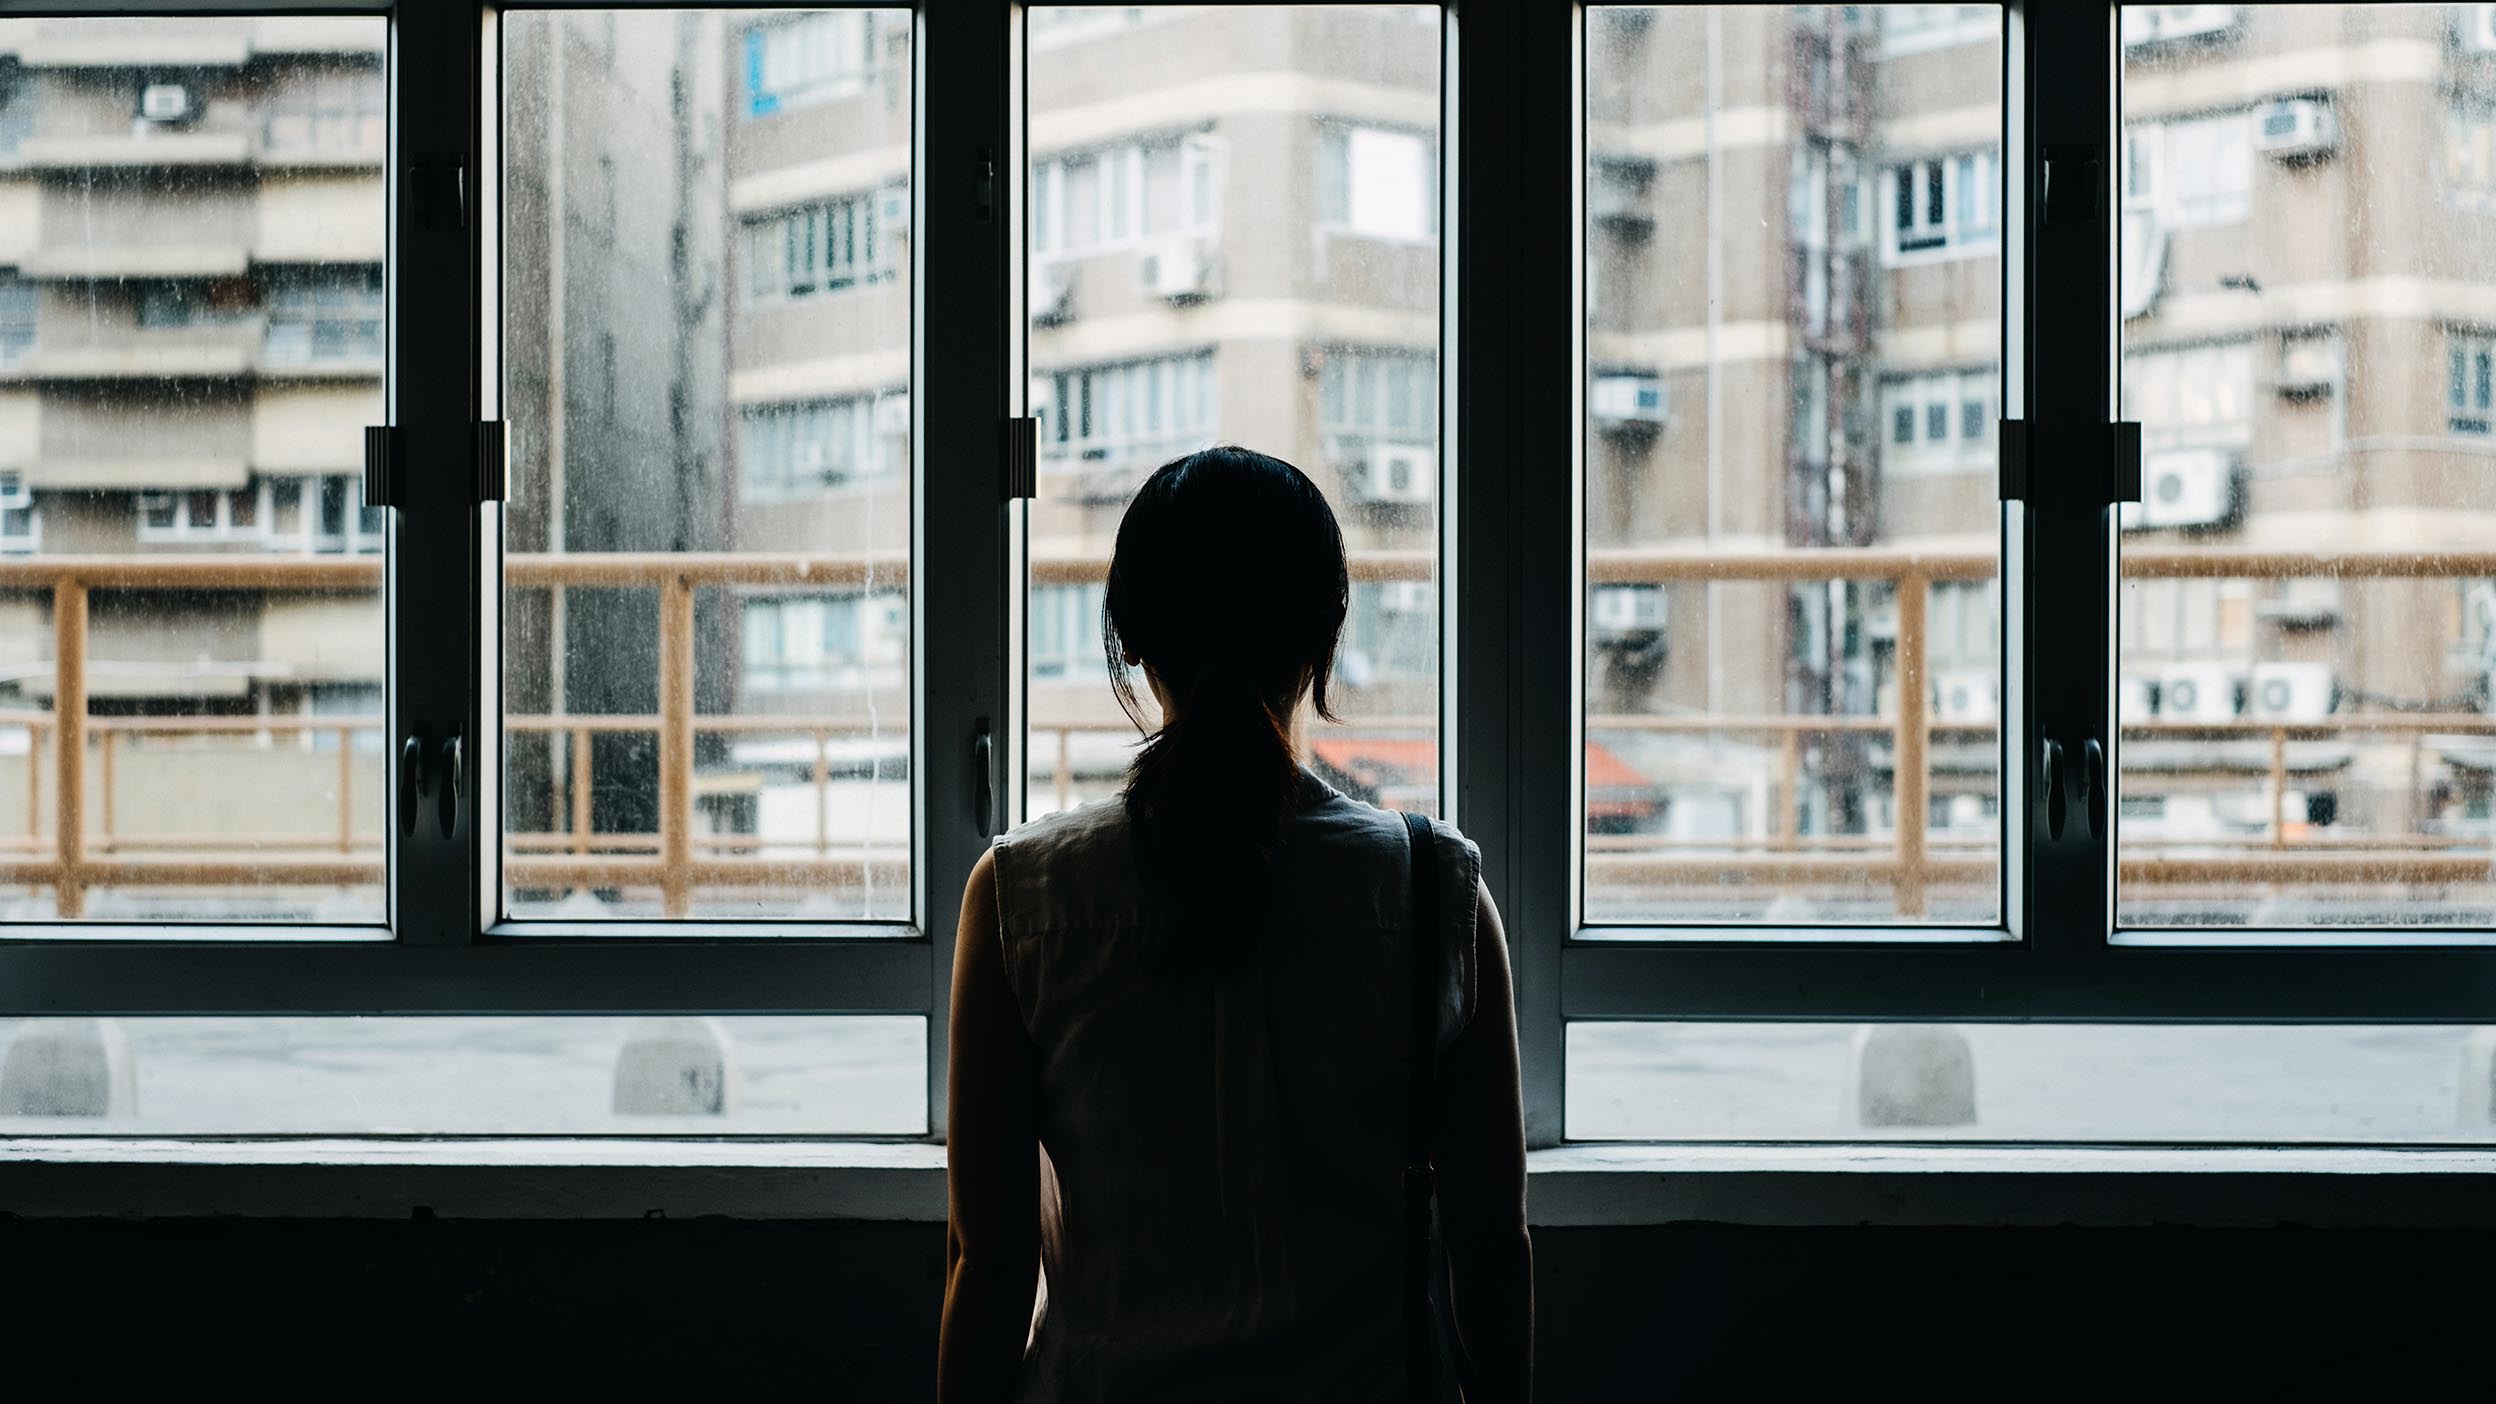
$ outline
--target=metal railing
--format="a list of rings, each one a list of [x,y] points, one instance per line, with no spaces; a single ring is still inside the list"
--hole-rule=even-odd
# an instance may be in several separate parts
[[[358,832],[356,783],[357,736],[379,736],[382,719],[370,716],[88,716],[88,598],[93,590],[259,591],[294,594],[379,589],[378,559],[168,555],[0,560],[0,590],[48,590],[53,602],[53,710],[0,711],[0,727],[27,733],[27,833],[0,841],[0,882],[52,887],[60,916],[78,917],[93,887],[346,886],[380,881],[379,794],[365,795],[375,827]],[[904,871],[906,844],[832,836],[827,817],[831,739],[868,732],[855,716],[699,714],[694,703],[696,589],[902,586],[910,574],[903,556],[692,554],[512,555],[503,578],[510,589],[649,588],[657,590],[658,711],[646,715],[509,714],[507,733],[564,738],[563,822],[549,830],[509,833],[502,864],[513,887],[657,889],[666,913],[687,913],[696,888],[809,887]],[[1717,551],[1689,548],[1591,551],[1587,571],[1592,584],[1887,582],[1896,596],[1895,709],[1888,715],[1588,715],[1587,731],[1763,736],[1777,745],[1777,800],[1764,837],[1692,840],[1651,834],[1595,835],[1586,840],[1590,880],[1686,887],[1762,883],[1887,886],[1901,915],[1922,915],[1936,886],[1990,884],[1999,868],[1992,838],[1927,832],[1932,737],[1991,738],[1995,722],[1933,719],[1925,683],[1928,591],[1933,583],[1992,580],[1999,568],[1990,551],[1859,548]],[[2167,886],[2231,883],[2433,884],[2488,881],[2491,860],[2478,839],[2430,835],[2324,838],[2292,834],[2285,817],[2290,741],[2353,734],[2410,738],[2413,757],[2429,735],[2496,736],[2496,718],[2476,712],[2334,714],[2317,721],[2125,722],[2126,739],[2268,738],[2269,825],[2257,837],[2196,840],[2194,847],[2238,850],[2121,857],[2122,881]],[[337,754],[335,829],[325,833],[157,834],[127,829],[116,812],[116,768],[130,737],[328,737]],[[815,831],[807,838],[696,832],[697,736],[794,736],[810,742]],[[2496,577],[2496,551],[2358,551],[2327,553],[2168,546],[2126,549],[2122,576],[2134,579],[2444,579]],[[1799,817],[1804,738],[1842,733],[1885,736],[1894,747],[1891,834],[1802,834]],[[597,832],[592,821],[592,737],[616,732],[656,735],[656,833]],[[1062,804],[1074,793],[1073,736],[1124,729],[1116,718],[1045,718],[1034,721],[1035,753],[1051,756],[1051,793]],[[1358,552],[1353,575],[1363,581],[1430,580],[1436,560],[1426,549]],[[1089,583],[1103,578],[1104,557],[1046,555],[1031,563],[1036,584]],[[1365,718],[1345,733],[1431,734],[1428,717]],[[48,751],[53,812],[44,824],[41,755]],[[88,814],[90,762],[101,780]]]

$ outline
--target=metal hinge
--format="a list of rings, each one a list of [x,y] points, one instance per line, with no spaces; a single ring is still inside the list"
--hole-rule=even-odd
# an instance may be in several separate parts
[[[2111,501],[2118,503],[2136,503],[2142,500],[2143,490],[2141,424],[2131,421],[2117,421],[2111,424]]]
[[[476,494],[478,503],[507,501],[508,482],[506,423],[499,420],[486,420],[477,424],[476,445]]]
[[[399,433],[395,426],[367,426],[364,430],[363,505],[372,508],[393,508],[401,505],[396,464]]]
[[[1004,472],[1003,495],[1006,500],[1036,498],[1037,419],[1029,416],[1009,417],[1004,423]]]
[[[1998,421],[1998,448],[1999,498],[2003,501],[2027,501],[2029,488],[2027,424],[2023,419],[2004,418]]]

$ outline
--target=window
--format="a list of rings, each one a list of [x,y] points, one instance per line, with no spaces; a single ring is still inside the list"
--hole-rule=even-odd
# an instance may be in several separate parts
[[[2445,189],[2448,202],[2457,208],[2482,211],[2496,209],[2496,108],[2481,101],[2455,98],[2446,109]]]
[[[1042,471],[1077,475],[1082,481],[1073,490],[1115,492],[1119,498],[1157,464],[1212,442],[1217,416],[1215,358],[1209,351],[1118,363],[1072,367],[1038,375],[1032,388],[1034,413],[1038,419]]]
[[[354,361],[378,361],[383,352],[383,286],[381,269],[291,270],[272,275],[267,292],[268,322],[266,357],[271,364],[289,366]]]
[[[897,473],[908,431],[908,400],[897,392],[880,397],[867,396],[780,406],[750,407],[742,413],[740,486],[748,501],[771,501],[890,479]]]
[[[1032,677],[1037,681],[1106,676],[1106,664],[1102,644],[1102,622],[1106,588],[1101,582],[1076,585],[1047,585],[1034,588],[1030,605],[1028,650]]]
[[[889,11],[839,10],[802,15],[746,29],[743,38],[747,117],[764,117],[857,94],[877,78],[879,25],[907,29],[907,21]]]
[[[1993,467],[1996,416],[1992,407],[1996,378],[1990,369],[1972,372],[1924,374],[1891,378],[1883,387],[1885,429],[1881,460],[1884,468],[1904,473],[1989,471]]]
[[[2122,375],[2127,409],[2142,425],[2145,444],[2152,446],[2242,445],[2252,438],[2256,423],[2254,355],[2250,342],[2225,342],[2176,347],[2143,347],[2125,352]]]
[[[1087,256],[1136,245],[1140,241],[1174,233],[1211,234],[1216,223],[1215,192],[1218,187],[1219,142],[1207,133],[1159,134],[1076,152],[1065,152],[1035,161],[1032,171],[1032,251],[1034,255]]]
[[[1879,56],[1891,58],[1960,46],[1996,43],[1998,31],[1998,11],[1994,6],[1945,4],[1885,4],[1873,9],[1880,32]]]
[[[12,272],[0,274],[0,365],[24,356],[36,344],[38,319],[38,297],[36,284]]]
[[[273,160],[328,158],[334,160],[379,161],[386,145],[386,79],[379,64],[301,71],[275,90],[269,104],[264,127],[265,150]]]
[[[265,485],[251,485],[229,489],[140,493],[138,539],[144,542],[257,542],[266,538]]]
[[[41,542],[41,516],[32,494],[25,485],[22,471],[0,471],[0,553],[24,553],[39,549]]]
[[[1998,241],[1998,203],[1995,152],[1986,151],[1924,158],[1886,165],[1881,179],[1893,214],[1884,248],[1891,261],[1933,257],[1963,257],[1974,251],[1990,251]]]
[[[1408,242],[1427,241],[1435,236],[1437,169],[1433,145],[1426,135],[1371,127],[1330,123],[1319,129],[1317,183],[1320,225],[1325,228],[1372,239]]]
[[[827,692],[870,685],[897,687],[906,638],[906,602],[898,594],[794,596],[758,595],[742,601],[743,665],[746,685],[761,693]]]
[[[2489,436],[2492,417],[2496,417],[2496,337],[2455,331],[2447,334],[2445,393],[2448,429],[2452,434],[2479,437]]]
[[[745,236],[749,296],[758,301],[801,298],[893,280],[903,257],[893,237],[895,225],[907,221],[907,191],[894,187],[850,195],[747,222]]]
[[[2251,114],[2238,112],[2129,126],[2125,133],[2123,185],[2127,206],[2151,212],[2167,228],[2200,227],[2239,223],[2250,214],[2253,163]]]

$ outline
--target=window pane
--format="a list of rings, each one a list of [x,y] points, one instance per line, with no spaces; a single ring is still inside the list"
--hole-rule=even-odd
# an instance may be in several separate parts
[[[0,490],[0,655],[0,920],[377,922],[385,918],[381,537],[326,538],[270,506],[360,471],[363,426],[382,422],[384,206],[382,112],[387,25],[381,18],[0,19]],[[369,699],[348,709],[321,706],[324,696]]]
[[[2496,1030],[2439,1026],[1901,1025],[1579,1022],[1569,1025],[1565,1133],[1578,1139],[2230,1143],[2491,1141],[2491,1057]]]
[[[1038,498],[1030,508],[1028,811],[1041,814],[1118,792],[1135,736],[1109,691],[1101,645],[1101,586],[1119,520],[1135,487],[1161,462],[1218,441],[1236,442],[1294,462],[1326,492],[1344,528],[1356,582],[1331,696],[1347,724],[1306,727],[1309,763],[1347,794],[1393,807],[1436,809],[1439,622],[1433,553],[1440,447],[1436,415],[1440,11],[1424,6],[1035,9],[1028,83],[1033,171],[1066,170],[1068,255],[1031,262],[1028,350],[1034,411],[1044,422]],[[1100,169],[1142,160],[1148,229],[1094,218]],[[1164,229],[1154,214],[1160,150],[1174,150],[1192,188],[1181,227]],[[1223,96],[1275,75],[1279,53],[1291,82],[1250,104]]]
[[[2122,508],[2117,919],[2127,926],[2495,925],[2496,725],[2489,715],[2496,640],[2496,477],[2491,476],[2488,306],[2496,281],[2484,166],[2445,157],[2476,148],[2491,87],[2473,40],[2450,29],[2476,12],[2432,5],[2153,7],[2126,32],[2122,118],[2127,131],[2163,133],[2134,157],[2164,163],[2149,184],[2161,198],[2127,214],[2123,227],[2124,413],[2144,425],[2143,501]],[[2321,73],[2393,49],[2419,56],[2414,71],[2311,88],[2246,77],[2286,63]],[[2343,138],[2368,133],[2364,160]]]
[[[454,1018],[263,1017],[0,1020],[0,1044],[13,1075],[0,1094],[0,1135],[94,1134],[180,1136],[922,1134],[926,1129],[926,1022],[917,1016],[634,1018],[529,1016]]]
[[[633,10],[511,13],[504,18],[504,361],[512,463],[505,560],[505,904],[514,918],[909,919],[909,317],[910,19],[907,11]],[[734,265],[758,256],[773,263],[768,279]]]
[[[1949,628],[1952,607],[1996,610],[1999,534],[1991,406],[1998,403],[2001,12],[1968,6],[1883,48],[1870,38],[1891,7],[1689,7],[1591,9],[1587,53],[1588,308],[1585,894],[1590,922],[1995,922],[2000,919],[2000,724],[2004,703],[1997,629]],[[1858,228],[1847,191],[1886,181],[1879,229]]]

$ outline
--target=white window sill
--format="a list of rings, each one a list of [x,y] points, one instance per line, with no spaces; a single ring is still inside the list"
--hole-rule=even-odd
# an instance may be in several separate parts
[[[1623,1144],[1570,1146],[1531,1155],[1531,1218],[1536,1225],[1557,1228],[1705,1222],[1768,1226],[2354,1226],[2434,1228],[2496,1226],[2496,1148],[2273,1148]],[[66,1137],[0,1139],[0,1208],[22,1217],[348,1217],[543,1218],[702,1217],[940,1221],[945,1213],[944,1148],[920,1142],[587,1139],[421,1140],[310,1139],[224,1141]]]

